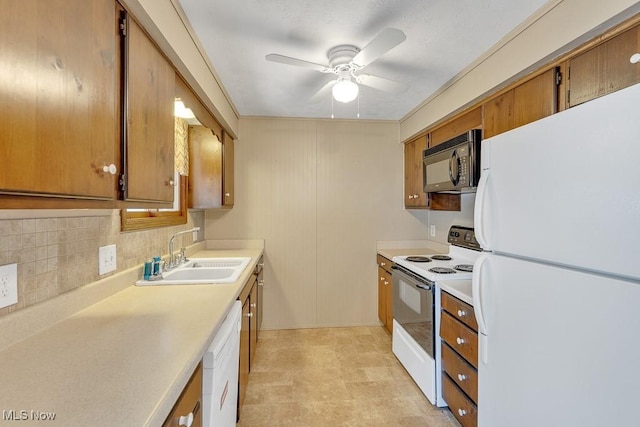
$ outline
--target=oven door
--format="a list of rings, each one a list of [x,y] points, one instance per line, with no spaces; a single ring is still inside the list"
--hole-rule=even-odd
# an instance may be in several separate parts
[[[412,273],[394,264],[392,273],[393,283],[393,317],[396,321],[431,357],[435,359],[434,338],[434,324],[435,320],[434,301],[435,284]]]

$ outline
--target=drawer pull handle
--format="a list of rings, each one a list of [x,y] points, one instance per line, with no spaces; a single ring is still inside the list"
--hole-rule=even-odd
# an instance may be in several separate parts
[[[184,426],[189,427],[193,424],[194,418],[194,416],[192,412],[185,416],[180,416],[178,423],[179,426]]]
[[[386,264],[385,262],[381,262],[380,264],[383,268]]]
[[[458,345],[462,345],[466,342],[465,341],[463,338],[459,337],[458,337],[457,336],[456,341]]]
[[[463,374],[458,374],[457,376],[459,381],[462,382],[467,380],[468,378],[469,377]]]
[[[457,313],[458,317],[466,317],[467,315],[466,311],[460,310],[458,310]]]
[[[459,416],[463,416],[467,414],[467,411],[463,409],[458,409],[458,412]]]

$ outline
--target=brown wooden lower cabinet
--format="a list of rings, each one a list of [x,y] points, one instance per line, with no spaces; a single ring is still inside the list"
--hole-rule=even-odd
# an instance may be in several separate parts
[[[239,376],[238,403],[238,419],[241,415],[241,409],[244,402],[251,367],[257,347],[258,322],[259,316],[258,285],[257,274],[252,274],[240,294],[239,299],[243,303],[240,339]]]
[[[474,310],[472,306],[443,291],[440,296],[442,309],[441,316],[440,337],[441,335],[443,396],[453,414],[463,427],[477,426],[478,377],[477,369],[478,361],[478,347],[477,326]]]
[[[203,375],[202,362],[197,367],[171,412],[165,421],[162,427],[168,427],[188,425],[184,421],[192,417],[193,419],[191,427],[201,427],[202,423],[202,397]]]
[[[393,296],[392,287],[392,281],[391,268],[392,262],[388,259],[380,255],[377,255],[378,273],[378,316],[388,332],[392,335],[393,327],[393,319],[392,300]]]
[[[453,414],[463,427],[477,427],[477,406],[463,393],[462,393],[448,376],[444,374],[443,379],[443,396]]]

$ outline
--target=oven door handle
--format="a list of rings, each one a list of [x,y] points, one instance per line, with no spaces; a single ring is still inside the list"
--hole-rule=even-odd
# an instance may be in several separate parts
[[[418,288],[425,290],[432,290],[432,287],[429,285],[424,284],[420,283],[416,284],[415,286]]]

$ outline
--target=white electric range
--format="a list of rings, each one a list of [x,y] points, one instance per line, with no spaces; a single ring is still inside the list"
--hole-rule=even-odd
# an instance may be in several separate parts
[[[458,226],[452,226],[449,231],[448,240],[450,248],[447,254],[398,256],[392,258],[393,263],[393,352],[431,403],[437,406],[447,406],[442,397],[441,372],[441,350],[439,334],[440,322],[440,313],[439,282],[471,279],[474,261],[480,256],[481,248],[476,240],[473,228]]]

